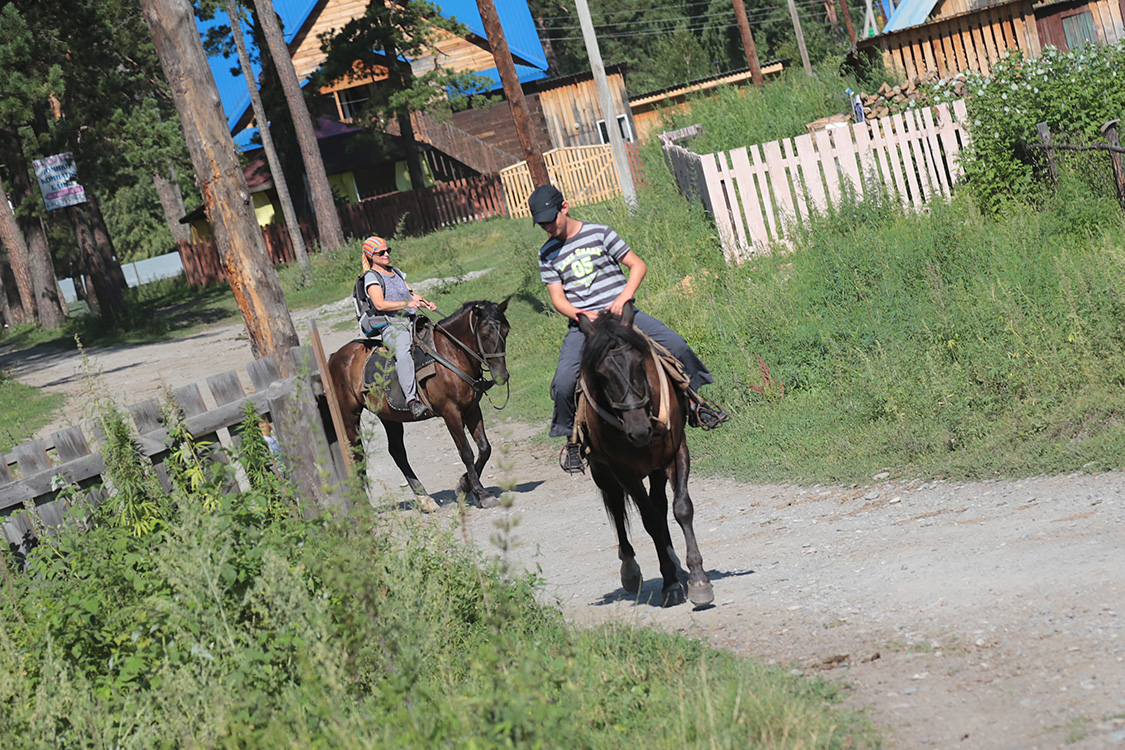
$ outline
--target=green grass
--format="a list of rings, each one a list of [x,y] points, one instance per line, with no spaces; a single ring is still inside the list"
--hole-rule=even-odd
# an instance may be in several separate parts
[[[14,447],[32,438],[36,430],[50,421],[55,411],[60,408],[65,398],[60,394],[46,394],[34,388],[20,384],[9,377],[7,373],[0,371],[0,413],[5,414],[0,426],[0,454],[10,451]]]

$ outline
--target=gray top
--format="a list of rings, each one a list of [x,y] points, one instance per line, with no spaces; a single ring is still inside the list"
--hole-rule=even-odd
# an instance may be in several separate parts
[[[604,225],[584,222],[579,231],[566,241],[550,238],[539,251],[539,267],[542,281],[547,284],[561,283],[567,300],[580,309],[595,311],[607,308],[626,286],[626,278],[619,262],[631,249],[614,230]]]

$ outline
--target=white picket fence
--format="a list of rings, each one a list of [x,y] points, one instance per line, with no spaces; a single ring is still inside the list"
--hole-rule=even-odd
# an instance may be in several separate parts
[[[938,195],[948,197],[961,174],[958,156],[969,140],[965,103],[960,101],[894,115],[890,117],[713,154],[698,155],[677,143],[698,132],[689,128],[660,135],[666,161],[685,196],[701,201],[716,222],[727,262],[741,262],[755,254],[768,253],[775,246],[788,247],[787,237],[795,225],[839,202],[849,190],[860,198],[869,190],[885,190],[898,195],[905,205],[920,208]]]

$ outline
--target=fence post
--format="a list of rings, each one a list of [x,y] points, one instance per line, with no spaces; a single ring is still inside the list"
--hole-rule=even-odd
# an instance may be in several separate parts
[[[1048,124],[1044,122],[1036,124],[1036,130],[1042,143],[1046,150],[1048,167],[1048,174],[1052,181],[1057,181],[1057,170],[1054,150],[1051,145],[1051,136]]]
[[[1119,150],[1110,152],[1111,160],[1118,197],[1120,206],[1125,209],[1125,168],[1123,168],[1123,155],[1120,151],[1121,146],[1117,128],[1120,119],[1114,119],[1104,124],[1101,129],[1107,140],[1110,147]]]

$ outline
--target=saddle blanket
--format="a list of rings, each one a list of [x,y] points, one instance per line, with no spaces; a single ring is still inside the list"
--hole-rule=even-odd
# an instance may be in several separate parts
[[[372,346],[364,366],[363,383],[364,391],[380,386],[390,407],[399,410],[407,410],[406,399],[399,381],[394,361],[386,347],[381,342],[369,341]],[[436,361],[426,350],[433,351],[433,334],[432,327],[428,325],[420,325],[416,331],[411,347],[415,368],[415,380],[419,385],[436,373]],[[425,397],[419,387],[419,397],[426,401]],[[419,337],[424,345],[419,347]]]

